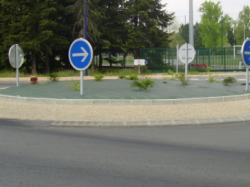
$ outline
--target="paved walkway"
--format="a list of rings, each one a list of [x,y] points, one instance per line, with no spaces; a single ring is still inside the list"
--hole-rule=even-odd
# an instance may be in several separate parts
[[[39,85],[34,85],[29,84],[18,87],[12,87],[0,90],[0,118],[7,118],[16,119],[45,120],[52,121],[52,125],[57,126],[142,126],[155,126],[216,123],[231,122],[246,122],[250,120],[250,96],[245,91],[245,86],[240,84],[244,82],[243,81],[231,86],[225,86],[221,83],[210,83],[206,81],[199,81],[193,75],[189,85],[183,86],[178,80],[169,80],[165,84],[162,76],[154,76],[156,85],[145,92],[134,88],[130,88],[130,80],[120,80],[114,77],[106,79],[101,82],[94,82],[91,77],[85,78],[84,85],[84,95],[80,97],[80,92],[72,90],[70,85],[71,79],[80,79],[76,77],[72,78],[61,78],[59,82],[48,82],[46,78],[39,78]],[[3,81],[12,81],[9,79],[0,79],[0,83]],[[26,77],[19,80],[22,81],[29,81]]]

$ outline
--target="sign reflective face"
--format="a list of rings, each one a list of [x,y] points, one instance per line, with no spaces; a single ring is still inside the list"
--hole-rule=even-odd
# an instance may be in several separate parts
[[[15,44],[11,46],[9,50],[8,55],[9,61],[12,67],[15,68],[16,68],[16,46],[17,48],[17,55],[18,59],[17,61],[18,67],[19,69],[22,65],[24,61],[24,54],[23,50],[21,46],[17,44]]]
[[[196,55],[196,52],[194,48],[191,44],[184,44],[180,47],[179,52],[179,58],[181,62],[185,63],[189,62],[187,63],[191,63],[194,59]]]
[[[248,38],[244,41],[241,52],[242,56],[242,58],[244,62],[246,65],[246,66],[250,66],[250,39]]]
[[[81,71],[87,69],[90,65],[92,61],[93,57],[93,51],[92,47],[88,41],[82,38],[79,38],[72,42],[71,46],[70,46],[68,54],[69,60],[72,66],[77,70]]]

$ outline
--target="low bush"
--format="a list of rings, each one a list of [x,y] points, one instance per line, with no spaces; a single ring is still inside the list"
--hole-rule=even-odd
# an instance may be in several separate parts
[[[135,81],[131,82],[131,87],[137,87],[141,90],[147,90],[149,86],[150,87],[153,87],[155,85],[155,81],[150,78],[144,78],[146,79],[137,80],[133,80]]]
[[[104,77],[104,75],[99,74],[95,74],[97,75],[94,75],[94,80],[97,81],[102,81],[102,80]]]
[[[57,73],[49,73],[48,76],[49,76],[49,80],[54,81],[54,82],[59,80],[60,78],[59,79],[59,74]]]
[[[118,75],[119,79],[125,79],[126,77],[126,75],[119,75],[119,77]]]
[[[233,77],[228,77],[224,79],[222,83],[226,86],[228,86],[228,85],[236,83],[238,81]]]
[[[73,90],[80,91],[80,81],[70,80],[72,81],[67,82],[70,87],[71,85],[72,89]]]
[[[176,78],[181,81],[183,85],[188,85],[189,81],[190,78],[188,77],[186,81],[185,74],[184,73],[180,73],[176,75]]]
[[[217,80],[214,78],[219,75],[217,75],[212,76],[211,74],[207,80],[209,82],[221,82]]]
[[[138,76],[135,74],[130,74],[130,75],[126,77],[126,79],[131,80],[138,80]]]

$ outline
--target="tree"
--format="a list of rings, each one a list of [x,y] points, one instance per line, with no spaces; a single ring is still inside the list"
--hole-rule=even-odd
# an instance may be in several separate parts
[[[237,20],[236,23],[235,35],[236,41],[238,45],[242,45],[243,41],[247,38],[245,37],[250,37],[250,10],[249,6],[244,6],[242,11],[240,12]]]
[[[169,36],[172,35],[165,30],[171,25],[174,18],[174,14],[168,14],[164,8],[166,7],[166,4],[162,4],[160,0],[129,0],[124,3],[126,16],[127,16],[127,23],[126,28],[128,32],[127,46],[134,49],[134,57],[139,59],[139,49],[143,47],[167,47],[170,42]]]
[[[179,29],[179,32],[183,39],[184,39],[185,43],[189,43],[189,24],[184,24],[186,25],[182,24],[181,25]]]
[[[194,46],[197,47],[204,47],[204,45],[202,43],[202,39],[200,33],[201,31],[200,26],[197,22],[194,26]]]
[[[2,0],[1,3],[3,11],[2,12],[4,16],[3,19],[2,30],[3,28],[4,47],[7,48],[15,43],[19,43],[23,48],[26,54],[31,55],[32,63],[32,74],[37,74],[37,66],[38,60],[45,66],[46,72],[49,72],[49,54],[51,54],[53,48],[57,48],[61,49],[69,44],[68,40],[62,33],[66,31],[69,25],[64,25],[62,21],[63,14],[65,14],[66,10],[64,7],[55,0],[33,1],[20,1],[14,0],[12,1]],[[44,56],[45,61],[40,57]]]
[[[226,16],[223,20],[223,15],[222,8],[219,1],[217,4],[211,1],[205,1],[205,2],[200,5],[202,6],[198,9],[202,14],[201,22],[199,25],[201,30],[200,34],[202,39],[202,43],[207,47],[217,47],[221,46],[223,47],[227,42],[226,31],[225,33],[227,26],[227,20],[228,16]]]

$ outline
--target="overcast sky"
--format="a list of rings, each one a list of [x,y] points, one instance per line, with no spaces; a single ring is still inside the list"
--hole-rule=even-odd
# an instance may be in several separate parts
[[[189,21],[189,0],[162,0],[162,3],[167,3],[167,7],[166,7],[168,12],[175,12],[175,15],[179,23],[185,23],[185,15],[186,17],[186,23],[190,22]],[[229,16],[236,20],[238,17],[239,12],[243,10],[243,6],[246,5],[250,6],[250,0],[220,0],[223,12],[225,13],[223,14],[229,14]],[[206,1],[204,0],[193,0],[193,10],[194,20],[194,24],[198,21],[199,23],[201,15],[201,14],[198,10],[202,3]],[[219,1],[217,0],[213,0],[211,1],[216,3]]]

